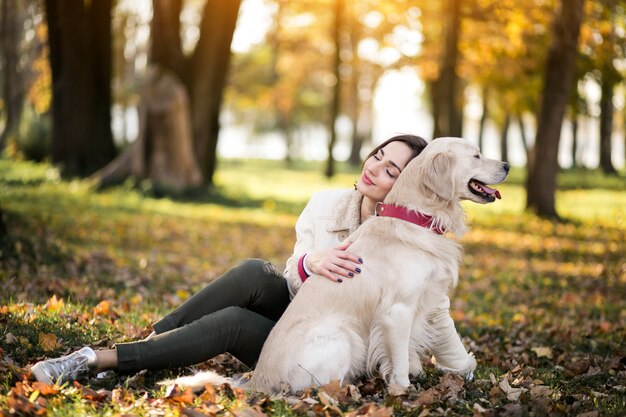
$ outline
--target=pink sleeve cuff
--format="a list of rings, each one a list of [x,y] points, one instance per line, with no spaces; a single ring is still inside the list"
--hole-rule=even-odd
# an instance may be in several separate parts
[[[304,262],[306,255],[306,254],[299,259],[298,264],[298,273],[300,278],[303,283],[309,276],[306,271],[304,266]]]

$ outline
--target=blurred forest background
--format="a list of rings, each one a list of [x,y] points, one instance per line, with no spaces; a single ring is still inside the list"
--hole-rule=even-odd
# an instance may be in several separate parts
[[[619,0],[537,0],[522,2],[510,0],[433,1],[413,0],[320,0],[316,1],[256,0],[97,0],[0,0],[1,63],[0,146],[3,157],[50,161],[60,167],[64,176],[89,176],[101,186],[119,183],[127,178],[146,179],[165,191],[178,192],[211,186],[219,155],[283,157],[288,164],[299,158],[325,158],[324,174],[331,178],[336,172],[336,159],[345,159],[358,166],[365,147],[394,133],[407,130],[425,137],[463,136],[477,142],[486,154],[526,167],[526,207],[542,216],[557,217],[554,201],[559,168],[597,169],[612,176],[625,166],[626,76],[626,2]]]
[[[0,0],[0,417],[110,415],[337,416],[624,416],[626,401],[626,87],[626,0],[607,0]],[[425,137],[462,136],[477,143],[488,157],[506,159],[514,166],[501,189],[503,200],[492,205],[465,205],[472,228],[460,240],[465,252],[450,310],[458,331],[479,362],[474,382],[441,372],[425,362],[426,377],[413,379],[415,391],[400,399],[387,397],[380,379],[364,378],[342,387],[327,387],[287,398],[244,395],[242,390],[220,387],[197,395],[155,386],[156,381],[192,370],[181,369],[105,377],[54,387],[32,381],[27,367],[40,359],[61,356],[85,345],[104,347],[148,336],[154,322],[241,259],[254,256],[281,265],[292,252],[296,218],[314,191],[350,186],[359,172],[360,159],[376,144],[396,133],[413,133]],[[247,371],[231,357],[223,355],[195,367],[232,375]]]

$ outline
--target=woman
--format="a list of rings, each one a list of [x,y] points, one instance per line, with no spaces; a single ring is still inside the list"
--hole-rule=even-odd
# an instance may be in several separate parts
[[[94,351],[87,346],[65,357],[38,362],[30,369],[37,380],[51,384],[76,379],[82,374],[92,371],[116,370],[120,372],[135,372],[145,369],[161,369],[184,366],[202,362],[227,351],[252,369],[258,359],[265,339],[307,277],[313,274],[321,275],[340,284],[345,279],[351,278],[360,273],[360,264],[367,261],[346,250],[351,243],[344,240],[365,220],[373,214],[377,203],[383,201],[403,168],[427,145],[423,138],[411,135],[399,135],[391,138],[378,146],[368,155],[354,190],[332,190],[316,193],[305,207],[296,224],[297,238],[293,253],[282,276],[271,263],[255,259],[247,260],[236,266],[208,285],[154,325],[152,334],[144,340],[118,344],[112,349]],[[446,296],[439,312],[430,319],[437,333],[438,343],[434,353],[441,366],[462,371],[468,363],[469,357],[457,334],[449,314],[449,300]]]

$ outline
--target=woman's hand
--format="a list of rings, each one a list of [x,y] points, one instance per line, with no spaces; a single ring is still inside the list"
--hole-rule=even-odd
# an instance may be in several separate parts
[[[344,278],[350,278],[361,272],[359,265],[363,263],[362,259],[358,256],[345,250],[350,246],[352,242],[347,241],[336,247],[321,251],[313,252],[309,252],[305,259],[306,268],[313,273],[319,275],[323,276],[335,282],[342,282]]]

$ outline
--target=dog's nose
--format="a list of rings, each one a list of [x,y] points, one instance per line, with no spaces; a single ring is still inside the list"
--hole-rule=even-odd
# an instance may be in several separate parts
[[[510,168],[510,167],[509,163],[504,162],[503,164],[503,168],[508,175]]]

